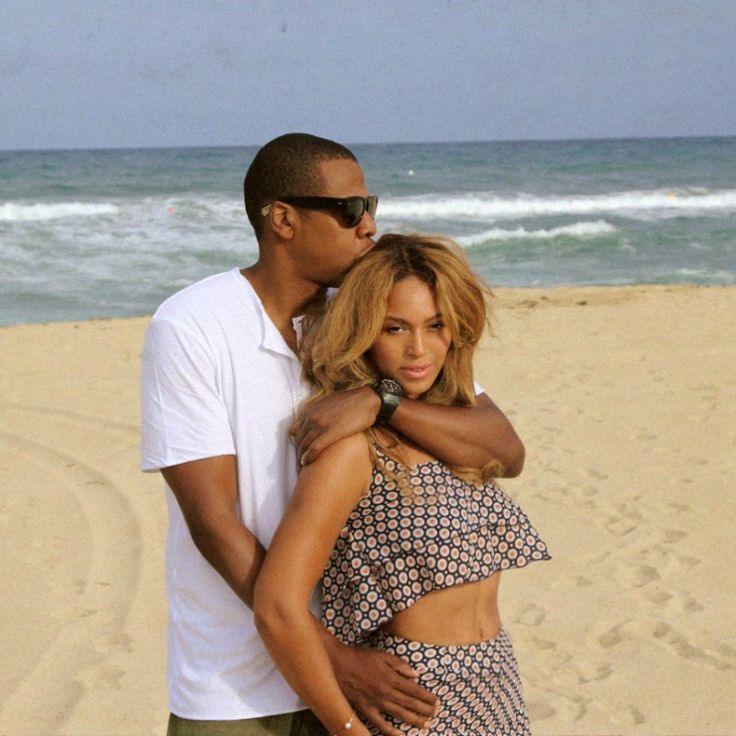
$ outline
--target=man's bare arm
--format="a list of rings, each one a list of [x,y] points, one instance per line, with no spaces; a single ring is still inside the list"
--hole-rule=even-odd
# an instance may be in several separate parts
[[[163,469],[162,474],[176,497],[198,550],[249,608],[253,608],[255,582],[265,557],[265,550],[252,532],[243,525],[237,514],[238,490],[235,456],[225,455],[189,462]],[[381,713],[388,712],[404,718],[410,724],[421,727],[434,710],[435,699],[415,683],[416,673],[399,659],[388,654],[369,650],[353,651],[341,644],[319,625],[328,655],[342,685],[346,696],[355,708],[364,714],[387,734],[398,736],[399,732],[388,725]]]
[[[522,471],[525,455],[524,446],[508,419],[487,395],[481,393],[472,407],[451,407],[435,405],[422,401],[403,398],[389,424],[443,461],[453,465],[469,467],[480,467],[494,460],[501,465],[504,477],[514,477]],[[366,429],[374,423],[381,403],[376,393],[369,386],[354,390],[339,392],[326,397],[307,409],[299,422],[295,422],[290,431],[295,435],[301,463],[310,463],[327,447],[342,438]]]
[[[525,456],[524,446],[507,417],[486,394],[477,395],[475,407],[446,407],[418,400],[402,399],[389,424],[408,437],[442,461],[455,465],[478,468],[490,462],[497,461],[503,470],[502,477],[515,477],[521,473]]]
[[[194,542],[200,552],[248,607],[252,607],[255,581],[265,555],[265,550],[252,532],[243,525],[237,514],[238,492],[235,456],[226,455],[188,462],[162,469],[162,474],[175,495],[183,514]]]

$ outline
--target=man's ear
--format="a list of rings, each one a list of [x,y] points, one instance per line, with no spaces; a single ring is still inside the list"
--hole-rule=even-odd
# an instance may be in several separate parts
[[[266,217],[268,225],[278,238],[282,240],[290,240],[294,238],[296,220],[298,216],[296,210],[289,205],[277,201],[272,203],[269,211]]]

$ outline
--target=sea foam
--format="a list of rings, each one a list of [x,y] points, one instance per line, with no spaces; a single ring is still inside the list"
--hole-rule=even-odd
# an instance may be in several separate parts
[[[91,203],[68,202],[64,203],[27,204],[5,203],[0,205],[0,221],[13,222],[43,221],[71,217],[84,217],[115,214],[119,211],[117,206],[110,203]]]
[[[720,190],[705,192],[698,190],[662,189],[664,190],[615,192],[601,195],[578,195],[542,197],[522,194],[512,198],[486,193],[478,193],[446,196],[432,195],[381,200],[378,216],[393,219],[428,220],[439,219],[489,221],[549,215],[582,215],[609,213],[625,217],[648,219],[668,218],[674,216],[698,216],[709,211],[736,211],[736,190]]]
[[[555,286],[566,284],[683,283],[735,284],[736,276],[736,187],[732,173],[736,138],[728,139],[525,144],[438,144],[430,146],[363,147],[360,151],[372,189],[381,196],[376,222],[381,232],[413,230],[444,233],[462,242],[477,272],[495,286]],[[243,162],[255,152],[226,149],[140,150],[135,151],[25,152],[0,158],[0,324],[150,313],[172,292],[207,275],[254,262],[259,251],[239,194]]]
[[[490,229],[474,235],[457,237],[456,239],[461,245],[474,246],[490,241],[503,241],[515,239],[550,239],[560,237],[589,238],[610,234],[616,231],[615,227],[603,220],[598,220],[591,222],[580,222],[548,229],[527,230],[524,226],[511,229],[498,228]]]

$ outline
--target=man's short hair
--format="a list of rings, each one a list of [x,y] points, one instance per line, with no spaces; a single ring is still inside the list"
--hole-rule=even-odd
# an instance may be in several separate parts
[[[246,213],[257,237],[261,237],[263,225],[262,207],[281,197],[319,195],[324,192],[325,183],[317,165],[323,161],[339,159],[358,160],[347,147],[333,141],[304,133],[289,133],[276,138],[263,146],[257,153],[246,173],[243,187]]]

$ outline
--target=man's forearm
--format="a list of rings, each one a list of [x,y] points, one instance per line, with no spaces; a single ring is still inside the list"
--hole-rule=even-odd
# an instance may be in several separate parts
[[[188,462],[162,469],[162,475],[176,498],[194,543],[202,555],[224,579],[245,604],[252,608],[255,581],[265,556],[265,550],[253,533],[239,520],[237,512],[238,496],[237,469],[234,455],[222,455]]]
[[[256,580],[266,554],[265,550],[253,533],[235,518],[221,520],[217,525],[206,528],[189,527],[193,540],[198,549],[205,558],[249,608],[253,609],[253,594]]]
[[[498,462],[503,468],[502,477],[513,477],[521,472],[524,461],[524,446],[510,422],[499,408],[486,395],[480,395],[474,407],[449,407],[432,404],[420,400],[402,399],[390,422],[392,426],[443,461],[453,465],[468,467],[481,467],[492,461]]]
[[[498,407],[484,394],[479,394],[473,407],[450,407],[431,404],[424,401],[402,398],[390,421],[391,425],[443,461],[451,465],[479,468],[495,460],[504,470],[499,475],[509,477],[516,476],[521,472],[524,461],[524,446],[509,421]],[[365,430],[375,422],[381,401],[370,386],[360,388],[331,394],[308,408],[290,428],[297,441],[299,458],[302,463],[312,462],[324,449],[340,439]]]

